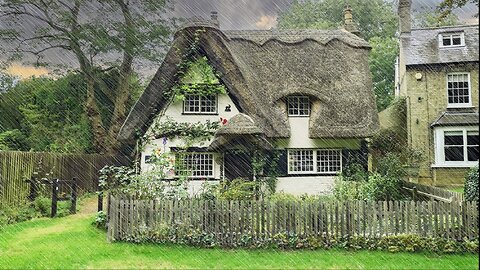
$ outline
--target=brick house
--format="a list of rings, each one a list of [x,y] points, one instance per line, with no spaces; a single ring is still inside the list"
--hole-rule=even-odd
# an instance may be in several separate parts
[[[479,92],[479,25],[471,25],[418,29],[411,29],[411,19],[410,14],[411,0],[404,0],[399,2],[400,30],[400,54],[398,59],[396,77],[396,97],[405,97],[406,114],[404,120],[399,125],[406,128],[406,142],[411,149],[423,151],[424,160],[420,165],[419,176],[412,180],[419,182],[439,186],[458,186],[463,185],[463,180],[468,169],[478,164],[479,154],[479,116],[478,112],[479,102],[478,96]],[[399,121],[386,116],[391,113],[388,109],[380,113],[380,121],[387,125],[386,121]]]

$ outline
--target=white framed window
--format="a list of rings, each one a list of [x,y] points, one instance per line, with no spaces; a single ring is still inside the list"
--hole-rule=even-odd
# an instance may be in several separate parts
[[[287,105],[288,115],[291,116],[309,116],[310,114],[310,98],[307,96],[290,96],[288,97],[287,98]]]
[[[458,32],[454,33],[445,33],[439,34],[439,47],[442,48],[446,48],[463,46],[465,45],[464,34],[463,32]]]
[[[336,173],[341,171],[342,165],[342,159],[341,150],[337,149],[288,149],[288,174],[329,174]]]
[[[188,95],[185,97],[184,104],[184,113],[189,114],[216,114],[217,112],[217,95],[210,95],[206,96],[196,95]]]
[[[434,167],[472,167],[478,164],[479,156],[479,136],[478,127],[470,126],[468,127],[438,127],[434,129],[435,143],[435,162]]]
[[[175,175],[185,175],[192,178],[209,178],[214,177],[214,160],[213,153],[176,153],[175,158]]]
[[[469,107],[472,105],[470,91],[470,73],[448,73],[447,76],[447,89],[448,107],[452,108],[461,107]]]

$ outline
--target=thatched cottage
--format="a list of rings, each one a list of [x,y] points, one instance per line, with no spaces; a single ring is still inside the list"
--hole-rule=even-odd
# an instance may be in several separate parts
[[[156,151],[169,152],[175,160],[175,164],[183,164],[190,172],[190,190],[195,193],[204,181],[232,180],[237,178],[250,179],[260,179],[274,166],[277,178],[277,190],[296,194],[328,192],[333,183],[333,178],[345,165],[354,160],[367,166],[366,138],[371,137],[378,128],[378,119],[368,64],[369,45],[365,40],[346,30],[244,31],[223,31],[213,20],[194,20],[176,31],[172,46],[151,82],[131,111],[118,137],[127,145],[136,146],[141,170],[149,170],[149,160]],[[175,86],[198,83],[183,80],[182,76],[190,71],[182,70],[185,59],[192,61],[203,57],[219,77],[215,83],[225,88],[226,92],[208,95],[189,92],[177,100],[170,94]],[[159,122],[172,121],[179,123],[190,123],[193,131],[194,123],[221,122],[214,135],[188,145],[185,153],[183,137],[164,131],[154,133]],[[262,151],[268,158],[259,170],[253,163],[255,153]],[[150,140],[140,147],[136,140],[150,136]],[[169,177],[176,177],[173,170]],[[182,148],[182,155],[176,154]]]
[[[412,29],[411,24],[411,0],[401,0],[399,4],[400,28],[400,53],[397,68],[397,82],[396,96],[405,98],[401,110],[405,112],[404,116],[392,113],[393,106],[380,113],[381,127],[399,128],[407,147],[422,152],[422,158],[418,163],[418,175],[411,176],[411,181],[438,186],[456,186],[463,187],[465,175],[471,167],[478,166],[479,150],[479,25],[467,25]]]

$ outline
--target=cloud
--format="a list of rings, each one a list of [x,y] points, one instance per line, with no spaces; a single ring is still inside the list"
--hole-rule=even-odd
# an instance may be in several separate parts
[[[260,18],[255,24],[258,28],[263,29],[270,29],[276,26],[277,24],[277,16],[262,15]]]

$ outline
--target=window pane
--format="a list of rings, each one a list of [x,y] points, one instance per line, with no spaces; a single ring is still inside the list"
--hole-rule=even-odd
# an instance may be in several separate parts
[[[444,144],[447,145],[463,145],[463,132],[461,131],[445,131],[444,136]]]
[[[451,44],[451,42],[450,37],[444,37],[443,40],[443,46],[450,46]]]
[[[182,175],[194,177],[213,177],[213,154],[207,153],[180,153],[176,155],[175,166],[176,175]]]
[[[468,159],[468,161],[478,161],[479,159],[479,145],[471,147],[472,146],[467,147]]]
[[[341,151],[339,150],[318,150],[317,153],[317,168],[318,172],[337,172],[341,170]]]
[[[310,101],[308,96],[291,96],[287,98],[287,103],[288,115],[291,116],[309,116],[310,112]]]
[[[467,104],[470,102],[469,93],[469,86],[468,73],[462,74],[449,74],[447,77],[447,85],[448,103],[453,104]]]
[[[454,35],[456,36],[453,36],[452,40],[453,40],[452,44],[455,45],[461,45],[461,37],[458,35]]]
[[[458,146],[452,147],[454,146],[448,146],[450,147],[445,147],[445,161],[464,161],[464,155],[463,148],[462,146],[456,147]]]
[[[479,145],[479,133],[476,131],[468,131],[467,134],[467,143],[469,146],[474,145]]]
[[[289,170],[292,172],[314,172],[314,164],[313,150],[289,150]]]

